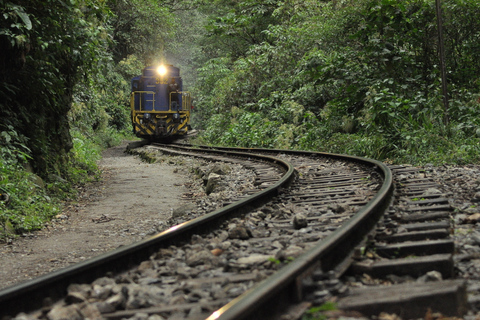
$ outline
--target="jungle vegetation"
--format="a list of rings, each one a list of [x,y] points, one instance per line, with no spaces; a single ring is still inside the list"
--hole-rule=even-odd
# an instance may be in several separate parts
[[[0,0],[0,220],[1,238],[36,229],[60,212],[61,200],[75,198],[75,186],[100,178],[96,164],[102,149],[117,144],[123,139],[131,139],[129,117],[129,82],[146,64],[167,63],[180,67],[186,84],[195,97],[193,127],[202,131],[198,143],[237,146],[315,150],[364,156],[389,162],[419,164],[457,164],[478,163],[480,152],[480,4],[477,0],[441,0],[448,106],[444,102],[439,53],[440,43],[437,25],[436,0],[146,0]]]

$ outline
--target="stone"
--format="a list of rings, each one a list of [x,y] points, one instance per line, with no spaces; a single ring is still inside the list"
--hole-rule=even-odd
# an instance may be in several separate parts
[[[268,260],[273,257],[269,255],[255,254],[253,254],[247,257],[244,257],[237,259],[237,263],[242,264],[251,264],[262,263],[268,261]]]
[[[152,269],[153,267],[153,262],[149,260],[141,262],[137,269],[139,271],[143,271],[148,269]]]
[[[443,280],[442,274],[440,272],[436,271],[431,271],[429,272],[428,272],[424,275],[418,278],[417,281],[418,282],[423,283],[435,281],[439,281]]]
[[[209,251],[205,250],[201,250],[201,251],[193,253],[193,254],[187,256],[186,260],[186,264],[191,267],[197,266],[200,265],[212,265],[214,262],[216,257]]]
[[[197,206],[195,204],[191,203],[187,203],[173,210],[172,214],[172,218],[176,218],[184,216],[197,210]]]
[[[219,248],[214,248],[216,249],[211,250],[211,252],[214,256],[218,256],[222,254],[225,251]]]
[[[246,240],[250,238],[251,236],[251,231],[246,228],[242,226],[238,226],[229,230],[228,235],[230,239],[237,239]]]
[[[301,254],[304,250],[304,249],[300,247],[295,245],[292,245],[285,249],[284,253],[287,258],[294,257],[296,257]]]
[[[163,301],[163,290],[157,287],[153,286],[142,286],[135,284],[131,284],[127,286],[128,290],[128,297],[125,305],[125,309],[134,309],[147,308],[156,305],[160,304],[165,301]]]
[[[56,306],[49,311],[47,315],[48,319],[51,320],[62,320],[66,319],[73,320],[83,320],[84,318],[81,313],[79,309],[78,305],[72,305],[68,306]]]
[[[82,315],[84,320],[85,319],[99,319],[101,318],[101,314],[94,304],[84,303],[80,305],[80,312]]]
[[[294,229],[299,229],[304,228],[308,226],[308,222],[307,218],[304,214],[300,213],[298,214],[296,214],[293,219],[293,225]]]
[[[103,277],[95,280],[92,284],[93,285],[107,286],[108,285],[114,286],[116,283],[114,279],[107,277]]]
[[[231,172],[232,170],[232,169],[228,164],[224,163],[215,163],[213,167],[210,172],[219,175],[225,175]]]
[[[81,295],[86,299],[90,296],[91,290],[92,287],[90,285],[86,284],[72,284],[68,286],[67,290],[68,294],[77,293]]]
[[[102,302],[98,302],[94,303],[94,304],[98,311],[102,314],[108,313],[112,313],[116,311],[116,308],[105,301],[100,301]]]
[[[214,192],[216,189],[218,185],[221,178],[222,177],[218,174],[214,173],[210,173],[207,179],[207,181],[205,189],[206,194],[208,195]]]
[[[472,224],[476,223],[480,221],[480,213],[474,213],[474,214],[467,216],[464,221],[467,223],[471,223]]]
[[[66,297],[65,300],[67,304],[71,304],[85,302],[86,300],[86,298],[82,293],[78,292],[69,292]]]
[[[106,304],[114,308],[115,309],[122,305],[126,300],[126,299],[125,295],[121,292],[110,297],[106,300],[105,301]]]
[[[426,196],[431,195],[440,194],[443,192],[436,188],[428,188],[424,193],[423,191],[423,195]]]

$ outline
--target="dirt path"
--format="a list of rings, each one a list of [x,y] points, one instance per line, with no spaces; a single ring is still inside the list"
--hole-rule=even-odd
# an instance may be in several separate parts
[[[164,221],[170,217],[172,210],[182,205],[181,195],[188,191],[184,185],[187,180],[186,175],[174,165],[160,164],[148,164],[141,161],[137,157],[125,154],[126,142],[120,146],[105,150],[100,166],[103,172],[103,181],[88,187],[83,193],[78,202],[67,207],[48,228],[19,239],[8,245],[0,245],[0,289],[1,289],[98,255],[116,248],[142,239],[149,235],[165,228]]]

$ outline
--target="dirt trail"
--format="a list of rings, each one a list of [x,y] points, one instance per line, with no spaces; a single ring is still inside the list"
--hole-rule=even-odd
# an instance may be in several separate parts
[[[103,181],[89,186],[82,194],[79,200],[65,208],[64,212],[55,219],[48,228],[17,239],[10,245],[0,245],[0,289],[1,289],[98,255],[116,248],[142,239],[160,229],[165,229],[164,221],[170,217],[172,210],[182,205],[181,195],[188,191],[184,185],[187,180],[186,175],[174,165],[145,163],[134,156],[124,153],[127,142],[119,146],[106,150],[99,165],[103,172]]]

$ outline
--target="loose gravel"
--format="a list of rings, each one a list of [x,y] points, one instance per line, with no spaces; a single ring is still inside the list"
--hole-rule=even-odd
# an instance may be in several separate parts
[[[198,214],[209,212],[236,197],[245,190],[252,189],[254,177],[252,172],[236,164],[223,165],[188,158],[152,155],[148,147],[141,148],[142,159],[156,159],[154,163],[147,163],[134,156],[125,154],[125,145],[107,150],[101,163],[104,180],[85,189],[79,201],[68,205],[63,212],[44,230],[23,236],[10,244],[0,244],[0,257],[2,264],[0,275],[0,286],[5,287],[52,271],[135,241],[179,223],[189,220]],[[474,319],[480,308],[480,165],[427,167],[427,173],[442,186],[444,192],[450,193],[451,204],[454,209],[454,236],[457,248],[456,259],[458,276],[467,280],[470,295],[471,311],[467,318]],[[209,178],[215,179],[216,174],[218,185],[207,194],[205,187]],[[196,292],[197,297],[201,298],[201,292]]]

